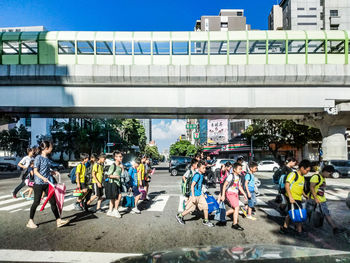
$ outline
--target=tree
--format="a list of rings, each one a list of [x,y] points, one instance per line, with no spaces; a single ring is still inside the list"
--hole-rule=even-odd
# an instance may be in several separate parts
[[[294,146],[298,148],[302,147],[311,141],[318,141],[322,140],[322,136],[319,130],[308,126],[297,124],[293,121],[289,120],[255,120],[252,125],[248,127],[244,134],[245,137],[250,140],[253,135],[254,139],[254,144],[257,146],[268,147],[273,156],[277,159],[277,154],[279,149],[284,145],[289,145]]]
[[[122,137],[125,141],[129,147],[134,145],[139,147],[142,153],[145,149],[146,145],[146,136],[144,127],[141,124],[138,120],[134,119],[126,119],[122,121],[120,129],[119,129],[122,136]]]
[[[146,145],[145,150],[146,151],[144,151],[146,155],[153,159],[159,160],[161,159],[161,155],[159,154],[158,147],[156,145],[150,146],[152,145]]]
[[[199,148],[194,145],[190,144],[192,143],[186,140],[182,140],[175,143],[170,146],[170,155],[179,156],[193,156],[198,152]]]
[[[22,156],[26,155],[26,150],[29,146],[30,133],[29,133],[23,125],[22,125],[18,128],[16,127],[10,130],[5,130],[0,132],[0,148],[3,150],[13,152],[11,153],[16,153],[17,156]]]

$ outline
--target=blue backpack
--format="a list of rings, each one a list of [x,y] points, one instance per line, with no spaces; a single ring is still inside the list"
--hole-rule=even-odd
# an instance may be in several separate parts
[[[70,179],[72,184],[76,184],[76,170],[79,165],[83,165],[81,163],[71,169],[70,174],[68,176]]]

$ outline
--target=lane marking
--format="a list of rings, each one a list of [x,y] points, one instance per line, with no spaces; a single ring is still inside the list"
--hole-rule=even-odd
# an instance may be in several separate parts
[[[18,199],[16,199],[12,198],[14,199],[3,200],[5,201],[0,201],[0,205],[9,204],[10,203],[19,202],[24,200],[26,200],[22,198]]]
[[[267,214],[268,215],[275,217],[283,217],[278,211],[272,208],[260,208],[260,210],[261,210]]]
[[[5,199],[13,196],[11,195],[6,195],[4,196],[0,196],[0,200]]]
[[[161,196],[157,196],[153,201],[152,199],[152,203],[150,207],[144,211],[151,211],[162,212],[164,209],[170,197],[169,195],[159,195]]]
[[[20,250],[0,249],[0,255],[1,261],[14,262],[63,262],[67,263],[74,262],[87,262],[91,263],[96,262],[113,262],[122,258],[136,256],[140,256],[140,254],[118,253],[103,253],[71,251],[38,251],[24,250]]]
[[[22,207],[29,205],[30,205],[34,202],[32,201],[27,201],[22,203],[11,205],[12,206],[8,206],[0,208],[0,211],[8,211],[16,209]]]

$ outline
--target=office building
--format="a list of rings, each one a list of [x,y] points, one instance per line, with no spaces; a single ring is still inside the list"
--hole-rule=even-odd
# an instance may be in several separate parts
[[[282,8],[278,5],[274,5],[272,9],[268,18],[268,29],[271,30],[282,30],[283,28],[283,17]]]
[[[283,19],[283,29],[286,30],[350,30],[350,0],[282,0],[279,5],[282,9]]]
[[[202,16],[201,19],[196,21],[195,31],[239,31],[250,30],[250,25],[246,25],[246,18],[244,15],[244,9],[221,9],[219,15],[215,16],[207,15]]]
[[[145,129],[145,132],[147,140],[146,143],[149,144],[152,140],[152,119],[139,119],[140,122]]]

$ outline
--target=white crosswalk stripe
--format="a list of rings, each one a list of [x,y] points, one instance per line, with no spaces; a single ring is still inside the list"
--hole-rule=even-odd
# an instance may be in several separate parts
[[[6,195],[4,196],[0,196],[0,200],[12,197],[12,195]]]
[[[1,201],[0,202],[0,206],[6,204],[17,202],[19,202],[21,200],[25,200],[23,199],[19,199],[21,198],[15,199],[16,198],[12,198],[7,200]]]
[[[158,212],[162,212],[164,209],[168,200],[169,200],[170,196],[168,195],[159,195],[153,200],[151,206],[146,211]]]

